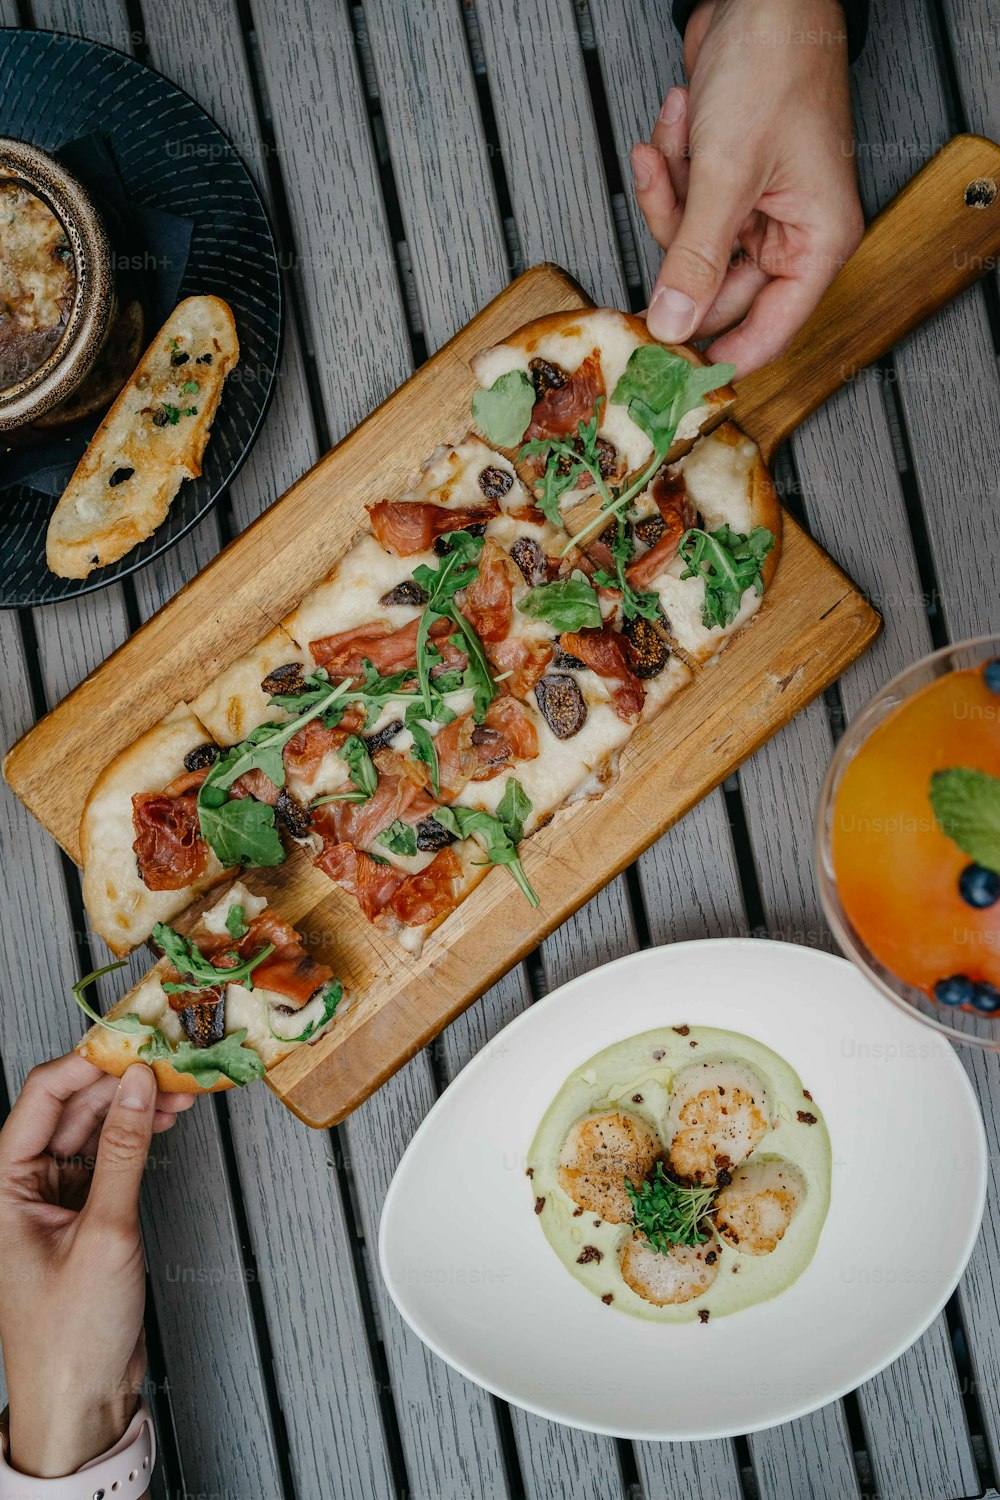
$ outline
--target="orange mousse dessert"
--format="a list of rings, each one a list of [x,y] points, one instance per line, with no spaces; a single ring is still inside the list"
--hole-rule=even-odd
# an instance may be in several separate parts
[[[876,959],[902,981],[931,995],[941,1004],[986,1014],[1000,1011],[1000,657],[979,668],[953,671],[932,681],[893,709],[862,745],[844,771],[835,797],[832,820],[832,860],[840,900],[854,929]]]

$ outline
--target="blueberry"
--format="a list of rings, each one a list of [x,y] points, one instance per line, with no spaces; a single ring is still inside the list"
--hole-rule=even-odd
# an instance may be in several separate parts
[[[937,981],[934,987],[934,996],[940,1004],[950,1007],[956,1007],[972,1004],[978,987],[966,976],[959,974]]]
[[[959,878],[959,889],[962,899],[973,908],[981,909],[990,907],[1000,900],[1000,874],[983,866],[974,863],[965,867]]]
[[[991,1014],[1000,1009],[1000,990],[988,982],[982,982],[974,987],[972,1002],[974,1009],[986,1014]]]
[[[983,669],[983,676],[986,687],[993,693],[1000,694],[1000,656],[986,662]]]

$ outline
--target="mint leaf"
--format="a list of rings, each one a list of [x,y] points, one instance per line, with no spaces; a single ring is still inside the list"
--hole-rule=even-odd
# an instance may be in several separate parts
[[[571,575],[530,589],[518,603],[518,610],[532,618],[549,623],[557,633],[578,631],[583,628],[599,628],[602,623],[600,604],[591,584],[581,570],[575,570]]]
[[[934,772],[930,784],[930,800],[934,814],[943,831],[973,862],[1000,874],[1000,778],[975,769],[959,767]]]
[[[529,377],[524,371],[516,370],[500,375],[490,388],[477,388],[472,401],[472,418],[489,440],[501,447],[513,447],[520,441],[530,422],[532,409],[535,403],[535,390]]]
[[[401,819],[397,819],[377,835],[376,842],[387,848],[391,852],[401,856],[414,856],[417,852],[416,834],[413,827],[405,823]]]
[[[240,1087],[263,1076],[266,1070],[263,1058],[254,1050],[242,1045],[247,1035],[245,1027],[226,1036],[218,1042],[202,1049],[185,1040],[173,1048],[159,1029],[139,1051],[140,1058],[148,1062],[160,1059],[169,1061],[176,1071],[191,1076],[199,1086],[209,1089],[225,1078]]]

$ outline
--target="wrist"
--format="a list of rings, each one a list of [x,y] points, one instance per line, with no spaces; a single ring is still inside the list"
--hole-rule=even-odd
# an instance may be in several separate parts
[[[40,1478],[61,1477],[75,1473],[81,1466],[104,1453],[120,1440],[128,1427],[137,1406],[136,1396],[122,1392],[106,1403],[53,1402],[51,1396],[29,1397],[12,1389],[10,1397],[8,1425],[10,1464],[24,1474]]]

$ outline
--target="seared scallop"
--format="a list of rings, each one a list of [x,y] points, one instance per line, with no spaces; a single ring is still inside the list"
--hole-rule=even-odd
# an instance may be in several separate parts
[[[655,1250],[641,1234],[637,1233],[626,1242],[620,1254],[620,1268],[623,1279],[639,1297],[657,1306],[686,1302],[705,1293],[715,1280],[719,1265],[719,1250],[713,1238],[697,1246],[674,1245],[667,1254]]]
[[[806,1190],[805,1180],[799,1170],[786,1160],[773,1159],[748,1162],[733,1172],[731,1182],[717,1194],[712,1216],[721,1237],[741,1253],[758,1256],[771,1253],[783,1237]]]
[[[692,1183],[714,1186],[722,1173],[728,1174],[754,1151],[768,1129],[770,1108],[766,1087],[755,1071],[742,1062],[718,1061],[686,1066],[673,1080],[666,1132],[669,1165],[677,1176]]]
[[[663,1153],[662,1144],[655,1132],[640,1117],[628,1112],[618,1112],[582,1117],[570,1128],[561,1150],[558,1177],[559,1185],[579,1206],[606,1221],[617,1224],[632,1222],[632,1208],[625,1186],[626,1178],[637,1185],[650,1174]]]

